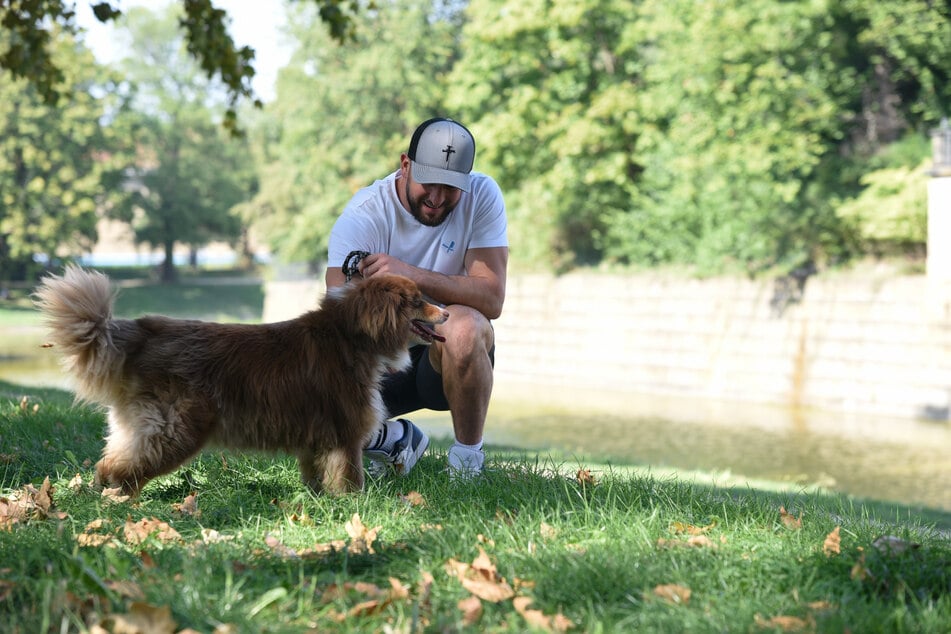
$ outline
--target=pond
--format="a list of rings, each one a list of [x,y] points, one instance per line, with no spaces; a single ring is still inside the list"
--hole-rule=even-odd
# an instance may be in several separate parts
[[[686,398],[591,393],[571,394],[571,389],[511,384],[498,380],[485,433],[488,445],[505,446],[537,451],[543,459],[550,449],[580,464],[611,464],[644,466],[659,474],[674,470],[711,472],[720,483],[741,484],[747,479],[777,482],[804,489],[818,487],[860,497],[951,512],[951,426],[943,423],[799,410],[753,404],[722,403]],[[0,379],[14,383],[65,388],[69,385],[52,351],[42,348],[42,329],[24,326],[15,333],[6,328],[0,342]],[[447,413],[427,412],[412,416],[432,437],[451,437],[451,423]]]

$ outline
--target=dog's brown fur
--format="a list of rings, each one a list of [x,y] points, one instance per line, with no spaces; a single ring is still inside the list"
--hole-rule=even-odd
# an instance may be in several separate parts
[[[76,380],[77,398],[108,406],[108,431],[104,452],[96,467],[97,481],[135,496],[148,480],[178,468],[209,442],[229,448],[283,451],[298,457],[303,482],[315,490],[336,493],[360,490],[363,485],[362,449],[371,430],[386,415],[378,389],[386,368],[401,369],[409,365],[408,345],[433,342],[427,331],[412,324],[414,320],[430,325],[445,322],[448,312],[424,301],[414,282],[399,276],[381,276],[330,290],[318,309],[284,322],[263,325],[223,324],[149,316],[133,320],[111,318],[114,295],[106,275],[70,266],[62,276],[48,276],[36,293],[37,305],[45,315],[55,344]]]

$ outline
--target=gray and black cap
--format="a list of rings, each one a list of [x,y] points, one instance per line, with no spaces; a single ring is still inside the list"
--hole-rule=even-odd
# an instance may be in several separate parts
[[[413,134],[407,154],[411,161],[411,174],[413,179],[422,184],[443,184],[468,192],[470,185],[470,173],[473,167],[475,152],[475,141],[469,130],[459,123],[447,118],[434,118],[421,123]]]

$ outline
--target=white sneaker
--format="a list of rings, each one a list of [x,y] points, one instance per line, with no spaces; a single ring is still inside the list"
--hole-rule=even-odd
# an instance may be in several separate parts
[[[457,445],[453,445],[449,450],[448,454],[449,476],[451,481],[465,481],[473,479],[482,474],[483,470],[485,454],[483,450],[474,450],[461,447]]]
[[[367,469],[371,477],[381,477],[391,470],[401,477],[408,474],[428,447],[429,439],[425,433],[410,421],[406,419],[397,419],[403,426],[403,436],[395,444],[390,452],[386,452],[378,450],[364,450],[364,455],[370,460]]]

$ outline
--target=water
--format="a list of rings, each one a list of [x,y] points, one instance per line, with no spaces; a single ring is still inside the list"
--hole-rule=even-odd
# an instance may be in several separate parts
[[[748,479],[784,483],[795,489],[818,487],[859,497],[951,512],[951,465],[947,459],[951,445],[951,428],[949,424],[826,412],[812,412],[750,404],[722,403],[690,399],[590,393],[573,394],[571,390],[509,384],[499,377],[485,433],[490,452],[493,445],[536,451],[544,458],[551,449],[582,464],[638,465],[660,472],[678,470],[711,472],[720,483],[741,484]],[[52,350],[42,348],[43,332],[36,326],[6,330],[0,340],[0,379],[14,383],[68,388],[69,383]],[[447,413],[418,413],[413,418],[434,437],[451,437],[451,423]]]
[[[828,412],[812,412],[753,404],[720,403],[700,400],[628,395],[584,395],[568,404],[563,391],[529,387],[517,390],[497,390],[486,426],[486,441],[491,444],[567,454],[580,464],[591,463],[631,464],[662,472],[669,470],[713,472],[713,479],[725,484],[742,484],[750,479],[780,483],[793,490],[819,488],[863,498],[951,512],[951,466],[947,457],[951,446],[951,427],[946,423],[872,417]],[[420,419],[424,426],[438,436],[451,436],[451,420],[444,416]]]

